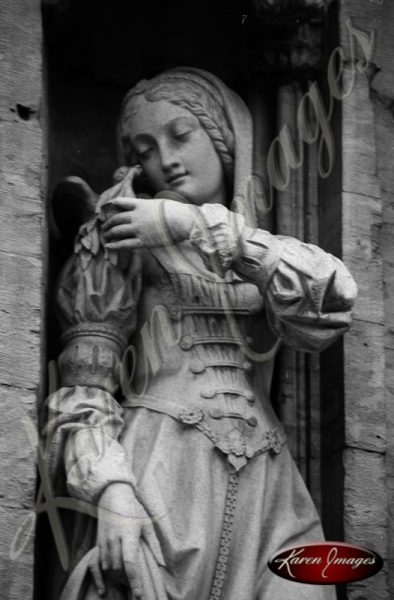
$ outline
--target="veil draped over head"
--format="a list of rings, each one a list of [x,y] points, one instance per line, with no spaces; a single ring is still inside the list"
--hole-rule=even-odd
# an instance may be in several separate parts
[[[217,77],[209,72],[197,68],[187,67],[178,67],[164,72],[149,80],[143,80],[130,90],[123,103],[119,127],[120,154],[124,163],[129,164],[133,163],[131,143],[128,134],[128,125],[137,109],[138,97],[144,96],[147,101],[166,100],[187,109],[197,117],[211,139],[216,150],[222,161],[230,186],[232,197],[230,204],[231,210],[243,214],[248,225],[256,225],[255,211],[252,196],[248,193],[252,168],[252,145],[253,141],[251,115],[243,100]]]

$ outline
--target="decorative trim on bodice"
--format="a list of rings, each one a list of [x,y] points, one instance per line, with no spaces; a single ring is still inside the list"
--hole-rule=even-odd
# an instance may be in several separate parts
[[[170,401],[149,396],[139,397],[129,397],[123,405],[124,408],[144,408],[170,416],[186,426],[194,427],[203,433],[223,454],[227,455],[228,462],[237,471],[247,464],[248,459],[268,451],[278,454],[286,440],[284,433],[277,428],[262,431],[257,440],[251,440],[238,429],[233,427],[224,433],[217,431],[212,424],[210,412],[197,407],[182,407],[175,403]],[[248,424],[252,429],[257,425],[257,421]]]

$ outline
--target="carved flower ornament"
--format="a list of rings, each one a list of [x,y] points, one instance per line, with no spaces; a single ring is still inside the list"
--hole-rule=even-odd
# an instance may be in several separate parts
[[[204,416],[203,411],[198,408],[189,408],[191,409],[186,409],[180,412],[179,416],[179,420],[183,423],[189,425],[195,425],[199,423],[203,420]]]

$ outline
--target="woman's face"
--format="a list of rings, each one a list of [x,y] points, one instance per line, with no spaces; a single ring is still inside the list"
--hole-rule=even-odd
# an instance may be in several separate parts
[[[139,162],[156,193],[168,190],[174,191],[186,198],[190,202],[199,206],[205,203],[218,203],[225,204],[225,182],[223,166],[206,131],[202,128],[197,118],[189,111],[164,100],[150,102],[140,97],[137,111],[132,120],[130,137]]]

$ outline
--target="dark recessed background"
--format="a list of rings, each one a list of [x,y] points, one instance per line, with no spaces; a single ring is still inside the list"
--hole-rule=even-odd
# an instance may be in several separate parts
[[[168,67],[185,64],[208,69],[218,74],[230,84],[236,84],[243,75],[245,66],[243,49],[244,45],[245,15],[252,15],[253,10],[247,0],[200,0],[196,2],[181,0],[146,0],[142,2],[130,0],[112,0],[108,2],[98,2],[94,0],[59,0],[57,4],[45,7],[45,17],[48,45],[51,50],[51,56],[67,77],[72,76],[76,79],[86,77],[97,83],[127,89],[143,77],[148,77]]]

